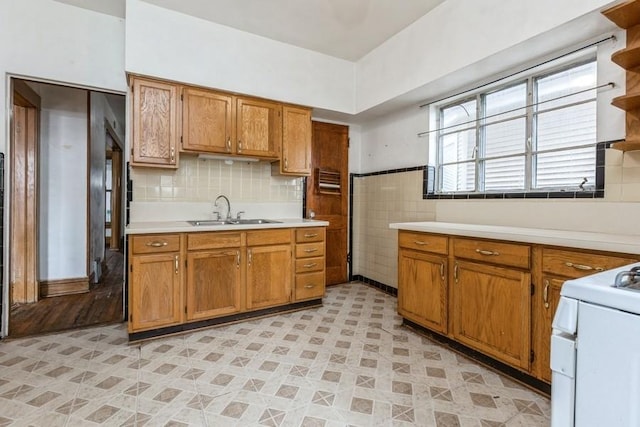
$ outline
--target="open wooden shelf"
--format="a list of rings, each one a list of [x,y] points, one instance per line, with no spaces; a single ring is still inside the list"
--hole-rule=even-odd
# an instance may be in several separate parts
[[[631,151],[640,150],[640,139],[636,139],[632,140],[628,140],[615,143],[611,145],[611,148],[614,149],[622,151]]]
[[[616,24],[619,28],[627,29],[639,24],[640,24],[640,0],[631,0],[610,8],[602,12],[607,18]]]
[[[640,109],[640,93],[628,93],[625,95],[617,97],[612,100],[612,104],[617,107],[627,112],[635,110]]]
[[[630,71],[640,71],[640,45],[635,47],[629,47],[618,51],[612,54],[611,58],[612,62],[616,63],[623,68]]]

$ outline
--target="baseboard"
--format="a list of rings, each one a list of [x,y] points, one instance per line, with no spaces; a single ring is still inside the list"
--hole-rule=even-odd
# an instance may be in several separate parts
[[[73,278],[42,281],[39,284],[40,297],[52,297],[72,294],[85,293],[89,291],[89,277],[81,277],[79,278]]]
[[[392,287],[364,276],[360,275],[354,275],[350,278],[352,282],[353,281],[358,281],[376,288],[391,296],[397,297],[397,292],[398,292],[397,288]]]

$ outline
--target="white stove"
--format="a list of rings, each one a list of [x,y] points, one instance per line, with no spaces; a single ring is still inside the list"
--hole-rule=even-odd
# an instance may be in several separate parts
[[[604,426],[627,427],[640,427],[640,263],[565,282],[561,290],[561,299],[555,314],[551,339],[552,399],[552,427],[600,427]]]

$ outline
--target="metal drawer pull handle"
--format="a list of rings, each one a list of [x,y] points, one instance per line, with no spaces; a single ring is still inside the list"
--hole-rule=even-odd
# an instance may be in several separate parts
[[[241,259],[240,251],[237,251],[236,254],[236,263],[237,267],[240,267]]]
[[[179,272],[179,257],[177,254],[174,259],[175,261],[175,274],[178,274]]]
[[[595,268],[588,265],[576,264],[570,262],[566,262],[565,265],[568,267],[572,267],[575,269],[583,271],[589,271],[593,270],[598,271],[603,271],[605,270],[601,267],[595,267]]]
[[[458,268],[458,263],[455,263],[454,268],[454,276],[455,282],[457,285],[458,281],[458,272],[459,266]]]
[[[311,248],[309,249],[305,249],[305,252],[308,253],[315,252],[319,250],[316,248]]]
[[[489,256],[499,256],[499,253],[496,251],[490,251],[486,250],[476,249],[476,253]]]
[[[242,141],[240,140],[238,140],[238,152],[241,152],[242,150]]]
[[[146,246],[151,247],[163,247],[168,245],[168,243],[166,242],[154,241],[152,242],[148,242],[147,241]]]
[[[423,241],[414,241],[415,244],[420,245],[428,245],[428,243]]]
[[[545,280],[544,283],[545,284],[543,294],[544,307],[548,309],[549,307],[548,291],[549,289],[550,284],[549,280]]]
[[[308,284],[310,285],[305,285],[305,288],[308,289],[314,288],[316,285]]]
[[[440,272],[441,278],[444,282],[445,278],[445,274],[444,270],[445,270],[444,262],[442,262],[440,266]]]
[[[305,234],[304,237],[307,238],[311,238],[316,237],[319,235],[316,233],[312,233],[314,234]]]
[[[312,263],[308,264],[304,264],[304,266],[302,267],[308,268],[312,268],[318,265],[317,263]]]
[[[227,151],[230,152],[231,150],[231,141],[230,137],[228,137],[227,142]]]

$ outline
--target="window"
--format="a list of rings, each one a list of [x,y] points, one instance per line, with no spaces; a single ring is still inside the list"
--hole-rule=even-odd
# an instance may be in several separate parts
[[[596,60],[591,60],[534,76],[439,107],[438,114],[437,149],[437,192],[442,193],[532,192],[594,189],[596,164]]]

